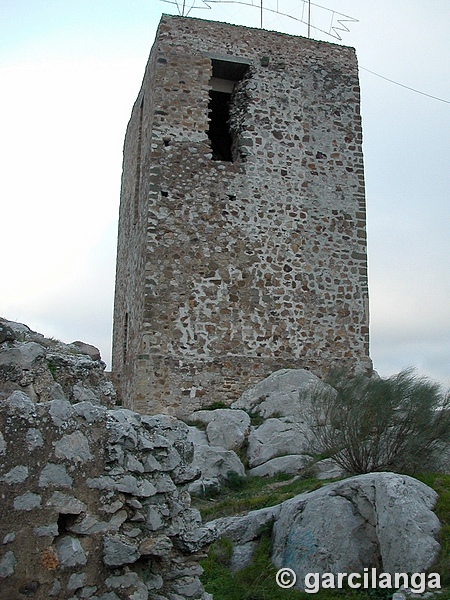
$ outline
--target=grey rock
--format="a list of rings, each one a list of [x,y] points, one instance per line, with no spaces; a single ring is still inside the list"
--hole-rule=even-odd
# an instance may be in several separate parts
[[[85,599],[93,598],[93,597],[97,590],[97,586],[85,586],[79,593],[79,597]]]
[[[246,567],[251,564],[254,556],[254,554],[258,545],[258,541],[251,541],[246,543],[239,545],[234,546],[233,549],[230,563],[230,567],[231,571],[235,572],[240,570]]]
[[[31,492],[27,492],[22,495],[15,498],[13,503],[14,509],[19,510],[29,511],[40,506],[42,499],[40,495]]]
[[[101,476],[97,478],[89,478],[86,480],[86,484],[93,489],[112,490],[118,491],[141,497],[151,497],[157,493],[156,487],[149,481],[144,479],[139,480],[130,475],[125,475],[116,479],[109,476]]]
[[[38,537],[55,537],[57,536],[59,531],[57,522],[55,522],[45,526],[35,527],[34,530],[34,534]]]
[[[138,436],[138,448],[140,451],[149,452],[153,450],[155,446],[154,445],[154,444],[147,435],[140,433]]]
[[[110,576],[105,580],[105,584],[110,588],[114,589],[127,588],[138,585],[141,582],[137,574],[133,572],[131,572],[124,575],[116,576]]]
[[[93,456],[90,451],[89,443],[85,435],[81,431],[76,431],[71,434],[63,436],[55,445],[55,455],[59,458],[66,459],[75,462],[85,462],[91,460]]]
[[[0,351],[0,365],[14,365],[24,370],[30,370],[33,364],[37,359],[45,356],[45,349],[40,345],[35,342],[23,342],[25,343],[14,342],[14,347],[6,349]]]
[[[112,444],[118,444],[122,445],[124,449],[134,451],[138,446],[139,437],[134,426],[127,422],[111,422],[109,430],[109,439]],[[108,411],[110,416],[114,411]]]
[[[10,470],[10,471],[0,478],[0,480],[10,485],[17,484],[24,482],[28,477],[29,472],[28,467],[23,465],[19,465]]]
[[[6,341],[13,341],[17,338],[12,328],[7,325],[3,323],[0,323],[0,344]]]
[[[126,469],[129,471],[137,473],[143,473],[144,471],[144,467],[142,463],[138,460],[131,454],[128,454],[126,458]]]
[[[72,389],[73,399],[78,403],[85,402],[89,402],[93,404],[99,403],[99,399],[96,394],[93,390],[80,384],[75,384]]]
[[[173,583],[172,588],[175,593],[179,595],[180,599],[191,598],[199,596],[203,590],[202,586],[198,578],[187,577],[185,578],[177,578],[176,582]]]
[[[209,422],[206,428],[206,432],[209,443],[213,446],[219,446],[229,450],[237,450],[243,445],[249,433],[250,427],[250,418],[248,414],[241,410],[221,409],[213,410],[213,417]]]
[[[308,439],[304,434],[303,428],[298,424],[282,418],[268,418],[262,425],[255,429],[252,429],[248,439],[248,449],[247,453],[250,467],[255,467],[264,463],[276,457],[295,454],[308,454],[310,451],[310,443]]]
[[[14,339],[24,339],[31,334],[34,333],[27,325],[14,321],[7,320],[2,318],[1,321],[3,325],[12,331],[14,335]]]
[[[10,543],[14,541],[16,537],[16,534],[13,532],[6,534],[3,539],[2,544],[5,544]]]
[[[432,512],[438,497],[436,492],[422,483],[412,478],[405,476],[397,476],[387,473],[376,477],[375,489],[376,493],[376,511],[378,519],[377,530],[384,570],[392,574],[396,572],[402,572],[408,569],[412,572],[424,572],[431,567],[440,549],[437,539],[440,531],[440,524],[436,515]]]
[[[112,514],[116,512],[121,509],[124,505],[120,500],[114,500],[111,504],[107,504],[101,507],[100,506],[100,510],[105,512],[108,514]]]
[[[85,585],[87,577],[85,573],[73,573],[70,577],[67,586],[68,591],[73,591],[77,590]]]
[[[302,422],[310,409],[311,392],[318,387],[323,387],[324,383],[310,372],[302,369],[283,369],[273,373],[253,387],[248,390],[235,402],[231,406],[236,409],[241,409],[255,413],[265,418],[284,416],[294,417],[297,423]]]
[[[164,535],[154,536],[155,537],[148,538],[142,541],[139,547],[139,552],[143,555],[147,555],[163,557],[168,557],[170,554],[173,547],[173,544],[170,538]]]
[[[34,402],[23,392],[16,390],[5,400],[6,407],[7,405],[8,414],[18,416],[26,420],[31,421],[36,415],[36,406]]]
[[[73,409],[76,415],[81,417],[85,419],[88,423],[93,423],[102,421],[106,416],[107,411],[105,407],[94,404],[88,401],[83,401],[73,405]]]
[[[435,492],[415,479],[390,473],[372,473],[329,484],[315,491],[303,494],[283,503],[273,529],[273,552],[272,559],[276,567],[289,567],[294,569],[297,575],[297,586],[301,587],[305,575],[310,572],[360,572],[366,567],[381,567],[384,572],[424,572],[432,565],[440,548],[436,539],[440,524],[432,509],[437,497]]]
[[[60,593],[61,589],[61,584],[59,580],[55,579],[51,588],[49,592],[49,596],[54,597],[52,596],[56,596]]]
[[[4,454],[6,450],[7,446],[3,435],[0,431],[0,455]]]
[[[31,452],[37,448],[42,447],[44,443],[43,440],[42,435],[39,429],[33,428],[29,428],[26,434],[26,440],[28,447],[29,451]]]
[[[10,576],[14,573],[15,567],[17,563],[16,557],[12,551],[7,551],[0,561],[0,577],[5,578]]]
[[[72,478],[68,474],[64,466],[59,464],[48,463],[43,469],[39,478],[39,487],[46,487],[50,486],[63,487],[71,487],[73,482]]]
[[[81,341],[73,341],[70,345],[76,347],[79,352],[88,355],[93,361],[97,361],[101,360],[101,357],[99,349],[92,345]]]
[[[67,401],[67,399],[63,390],[60,384],[56,382],[54,382],[51,386],[49,392],[50,396],[50,400],[63,400]]]
[[[205,431],[202,430],[197,427],[193,426],[189,426],[188,435],[188,440],[195,445],[202,445],[206,446],[209,445],[209,441]],[[200,411],[205,412],[211,413],[213,411]]]
[[[103,561],[108,566],[119,566],[136,562],[140,556],[137,546],[124,536],[117,535],[106,538],[104,542],[104,550]]]
[[[67,426],[69,421],[73,414],[73,409],[71,404],[67,400],[61,399],[54,399],[49,402],[50,408],[49,412],[55,425],[59,426],[57,427]]]
[[[166,455],[163,457],[162,453],[158,456],[158,460],[162,470],[165,471],[172,471],[181,464],[182,460],[179,453],[173,448],[170,447],[166,449]]]
[[[86,565],[87,561],[87,557],[79,539],[69,536],[63,536],[57,540],[55,545],[57,552],[60,568],[80,566]]]
[[[173,492],[177,489],[171,478],[167,473],[154,473],[152,480],[155,486],[158,493],[168,493]]]
[[[206,410],[205,409],[201,410],[195,411],[189,415],[188,420],[189,422],[200,423],[206,426],[214,417],[215,410]]]
[[[119,408],[108,411],[108,415],[115,421],[122,424],[130,424],[134,426],[139,427],[141,422],[141,418],[139,414],[131,410],[123,408]]]
[[[215,532],[216,539],[223,536],[228,538],[239,545],[245,544],[258,539],[262,529],[269,524],[274,522],[279,518],[283,504],[250,512],[246,515],[233,517],[225,517],[217,519],[208,523],[207,526]]]
[[[311,457],[303,455],[287,455],[285,456],[277,457],[269,460],[261,465],[260,465],[249,470],[249,475],[261,477],[273,476],[279,474],[287,474],[296,475],[303,471],[307,465],[311,462]]]
[[[324,459],[314,464],[314,469],[317,479],[322,480],[328,479],[341,478],[345,475],[345,472],[333,459],[329,458],[328,459]]]
[[[161,528],[164,524],[164,520],[160,512],[156,506],[149,506],[147,510],[146,522],[147,526],[151,531],[155,531]]]
[[[77,520],[74,524],[67,527],[67,531],[81,535],[92,535],[103,532],[116,532],[127,519],[127,514],[125,510],[114,513],[109,522],[100,521],[94,516],[90,514],[85,515],[83,518]]]
[[[86,510],[86,504],[74,497],[58,491],[55,491],[50,498],[47,503],[47,505],[53,507],[58,512],[64,514],[79,514]]]
[[[226,481],[229,472],[235,473],[243,477],[245,476],[245,468],[235,452],[218,447],[206,446],[194,446],[194,460],[192,466],[201,472],[201,478],[189,486],[189,490],[191,493],[195,490],[201,489],[202,482],[209,480],[214,480],[219,484]]]

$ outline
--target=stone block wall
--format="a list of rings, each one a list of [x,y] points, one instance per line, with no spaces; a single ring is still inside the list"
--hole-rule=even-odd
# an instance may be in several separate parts
[[[283,34],[182,17],[163,17],[126,135],[118,247],[112,370],[120,377],[122,394],[132,400],[134,410],[185,415],[215,400],[231,404],[245,388],[280,368],[306,368],[321,376],[332,366],[370,369],[365,196],[357,65],[354,49]],[[231,77],[232,69],[240,71],[229,106],[229,126],[232,139],[232,160],[216,160],[209,137],[211,77]]]
[[[27,328],[1,322],[0,333],[16,339],[0,342],[0,467],[0,598],[19,600],[32,597],[37,600],[84,598],[94,600],[205,600],[210,597],[205,593],[199,580],[202,570],[198,563],[203,544],[199,512],[191,508],[187,486],[198,474],[190,465],[193,455],[192,445],[187,439],[188,426],[171,416],[142,416],[129,410],[104,406],[100,394],[81,401],[67,393],[42,401],[30,399],[30,387],[19,385],[12,392],[7,374],[17,368],[17,352],[28,353],[30,341],[17,341],[18,334],[37,337]],[[36,383],[43,364],[37,355],[28,365],[30,380]],[[74,382],[92,359],[86,356],[78,374],[61,368],[58,375]],[[41,343],[50,343],[41,336]],[[66,346],[69,359],[71,347]]]

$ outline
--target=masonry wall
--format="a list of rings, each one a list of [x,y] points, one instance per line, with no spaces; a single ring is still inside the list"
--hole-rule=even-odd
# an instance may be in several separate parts
[[[370,368],[369,351],[365,196],[357,66],[354,49],[267,31],[179,17],[163,17],[126,135],[119,233],[113,349],[113,369],[120,378],[124,397],[132,398],[132,407],[142,412],[165,412],[183,415],[214,401],[232,402],[251,384],[279,368],[306,368],[321,376],[333,365]],[[208,135],[210,80],[215,60],[249,65],[246,73],[236,87],[230,105],[230,126],[233,137],[233,161],[214,160]]]

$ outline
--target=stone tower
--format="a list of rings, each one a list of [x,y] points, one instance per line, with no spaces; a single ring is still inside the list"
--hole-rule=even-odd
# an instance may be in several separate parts
[[[145,413],[165,412],[182,416],[213,401],[232,402],[251,384],[280,368],[306,368],[321,376],[333,365],[370,369],[369,348],[365,194],[357,62],[353,48],[283,34],[191,18],[163,16],[125,137],[118,245],[113,342],[113,370],[119,379],[124,405]]]

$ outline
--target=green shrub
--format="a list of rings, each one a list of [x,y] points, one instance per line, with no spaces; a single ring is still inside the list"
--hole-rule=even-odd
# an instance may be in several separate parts
[[[242,476],[237,473],[233,471],[227,471],[227,478],[224,484],[231,490],[242,490],[246,486],[247,480],[246,476]]]
[[[406,370],[388,379],[376,379],[363,376],[349,377],[339,373],[333,374],[328,381],[331,387],[318,389],[313,394],[314,415],[311,423],[316,439],[316,451],[331,457],[349,474],[359,474],[374,471],[393,471],[412,474],[435,468],[441,454],[449,448],[450,432],[450,394],[442,395],[439,384],[415,376],[411,370]]]

